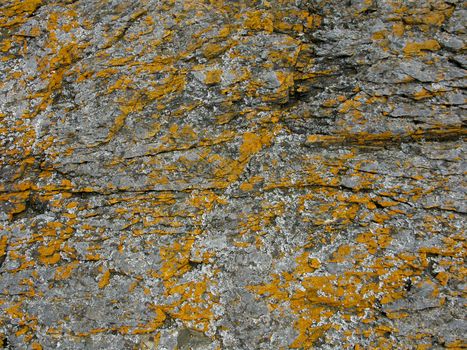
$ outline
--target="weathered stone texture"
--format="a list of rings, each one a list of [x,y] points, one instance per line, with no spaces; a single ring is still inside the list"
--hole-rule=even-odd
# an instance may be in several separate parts
[[[184,0],[0,0],[0,344],[6,349],[430,349],[467,348],[465,312],[465,168],[466,3],[461,0],[283,0],[260,1]]]

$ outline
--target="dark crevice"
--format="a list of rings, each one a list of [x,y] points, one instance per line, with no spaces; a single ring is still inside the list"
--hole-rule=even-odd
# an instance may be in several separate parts
[[[5,250],[3,255],[1,256],[0,257],[0,270],[2,266],[6,259],[8,251],[8,245],[6,245],[4,249]]]
[[[11,216],[13,221],[19,220],[24,218],[33,217],[40,215],[44,213],[48,210],[48,203],[43,201],[38,197],[36,193],[30,193],[30,194],[24,203],[25,209],[20,212],[15,213]]]
[[[8,337],[4,336],[0,336],[0,345],[2,349],[7,350],[11,350],[12,348],[10,343],[8,339]]]
[[[458,68],[463,69],[467,68],[464,65],[453,57],[452,56],[448,58],[448,61],[457,67]]]
[[[467,135],[467,131],[459,127],[451,130],[448,129],[444,130],[435,129],[431,130],[424,130],[418,133],[402,135],[394,135],[389,137],[376,135],[369,135],[365,136],[355,135],[335,135],[329,134],[320,136],[335,136],[336,140],[329,141],[329,145],[336,145],[345,146],[347,145],[364,147],[369,146],[382,148],[398,146],[404,143],[414,143],[426,141],[435,142],[442,142],[463,141]],[[308,147],[320,147],[327,142],[321,141],[323,142],[316,142],[312,144],[308,143],[304,143],[303,146]]]

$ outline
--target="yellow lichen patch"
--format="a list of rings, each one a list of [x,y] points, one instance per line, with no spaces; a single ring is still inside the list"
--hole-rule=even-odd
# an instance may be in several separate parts
[[[121,129],[124,125],[128,115],[133,112],[137,112],[141,111],[144,107],[144,105],[139,95],[135,95],[132,99],[128,100],[121,100],[122,104],[120,107],[121,113],[115,118],[114,123],[111,127],[109,131],[108,135],[105,140],[105,142],[109,142]]]
[[[339,110],[340,113],[346,113],[351,110],[358,109],[358,107],[360,107],[362,103],[356,99],[355,98],[351,100],[347,100],[343,103],[342,104],[340,109]]]
[[[283,89],[288,89],[293,86],[294,82],[294,76],[292,73],[279,71],[275,73],[280,84],[280,88]]]
[[[307,142],[312,143],[333,143],[345,141],[343,136],[325,135],[309,135],[307,138]]]
[[[264,102],[273,102],[281,104],[287,102],[289,98],[289,94],[294,85],[295,78],[293,73],[280,71],[276,71],[276,76],[279,83],[279,87],[275,89],[273,93],[267,94],[261,97]],[[252,89],[255,91],[257,89]]]
[[[245,217],[239,224],[240,231],[240,235],[244,235],[248,233],[258,234],[260,235],[263,233],[265,228],[271,225],[272,221],[277,215],[281,215],[284,211],[284,203],[281,202],[277,203],[270,203],[266,201],[261,204],[261,209],[259,212],[250,214]]]
[[[189,262],[189,254],[194,241],[193,239],[189,239],[185,241],[180,243],[176,241],[172,246],[166,247],[162,247],[159,253],[164,262],[164,263],[160,270],[160,277],[168,283],[170,283],[170,278],[176,277],[185,273],[190,269],[188,262]]]
[[[431,11],[427,9],[415,9],[408,11],[404,18],[404,22],[411,25],[420,25],[423,31],[427,30],[424,26],[441,26],[452,14],[454,7],[450,7],[444,6],[444,8],[440,7]]]
[[[18,302],[5,309],[4,312],[13,318],[22,318],[24,317],[24,313],[21,310],[22,303],[20,302]]]
[[[7,202],[11,205],[7,209],[7,213],[10,220],[12,219],[15,214],[23,213],[26,209],[25,203],[29,196],[30,191],[26,191],[22,192],[0,193],[0,201]]]
[[[38,248],[39,258],[39,260],[43,263],[47,265],[51,265],[57,263],[61,258],[59,251],[58,251],[62,242],[60,240],[56,240],[51,242],[47,245],[42,246]]]
[[[139,324],[136,328],[131,331],[132,334],[141,334],[152,333],[163,325],[167,317],[166,314],[161,307],[157,306],[153,306],[152,309],[154,309],[155,315],[155,317],[149,322],[145,324]]]
[[[35,342],[31,344],[31,349],[34,350],[41,350],[43,349],[41,345],[39,343]]]
[[[273,23],[273,17],[270,13],[261,11],[252,11],[247,13],[245,22],[244,23],[246,28],[256,31],[261,31],[263,30],[267,32],[272,33],[274,28]]]
[[[172,75],[163,80],[163,84],[155,86],[153,90],[147,92],[146,95],[152,100],[159,100],[172,94],[176,92],[179,92],[183,90],[185,86],[185,80],[186,78],[184,74],[179,74],[175,75]]]
[[[371,232],[366,232],[361,234],[356,238],[356,242],[360,243],[365,244],[370,254],[374,254],[380,248],[386,248],[390,244],[391,240],[390,233],[390,229],[386,228],[378,228],[375,233]]]
[[[315,29],[320,27],[322,22],[322,18],[320,15],[314,14],[308,14],[307,18],[306,19],[305,27],[309,29]]]
[[[333,255],[333,260],[330,260],[330,261],[339,263],[345,261],[346,257],[350,254],[352,248],[348,245],[341,245]]]
[[[34,12],[37,8],[43,4],[44,0],[32,0],[24,1],[20,0],[18,1],[14,1],[1,9],[0,16],[1,20],[0,21],[0,27],[8,28],[23,23],[27,20],[29,15]]]
[[[149,63],[141,63],[139,62],[134,64],[137,64],[137,72],[140,73],[146,72],[150,73],[154,73],[166,71],[175,71],[175,70],[172,65],[174,61],[175,60],[171,57],[156,57]]]
[[[216,193],[210,190],[205,190],[207,191],[193,192],[189,200],[190,204],[197,208],[201,208],[205,210],[211,210],[215,204],[226,204],[226,201],[218,196]]]
[[[231,113],[227,113],[216,116],[216,119],[217,123],[221,125],[229,123],[230,121],[234,119],[237,115],[236,113],[230,112]]]
[[[8,241],[8,239],[6,235],[5,235],[0,238],[0,259],[2,259],[6,254],[7,247]]]
[[[269,145],[272,140],[272,136],[269,132],[261,132],[257,134],[255,133],[248,132],[243,135],[243,141],[239,148],[240,156],[240,161],[244,161],[261,150],[265,146]]]
[[[253,190],[255,184],[260,182],[264,179],[263,178],[262,176],[253,176],[247,181],[240,184],[239,188],[243,191],[249,191]]]
[[[404,24],[399,22],[393,24],[392,29],[393,34],[398,37],[402,37],[403,36],[405,31]]]
[[[177,284],[169,288],[168,292],[167,290],[168,295],[181,295],[183,300],[189,300],[191,304],[203,302],[203,297],[207,291],[207,280],[202,280],[204,281],[183,283]],[[196,320],[200,315],[189,313],[182,311],[173,314],[178,318],[184,320]],[[188,309],[191,311],[203,311],[207,313],[201,318],[210,317],[211,311],[206,309],[207,310],[197,310],[193,307],[191,307],[186,303],[182,309]],[[176,303],[179,305],[182,303]]]
[[[101,289],[105,288],[110,282],[110,278],[111,274],[109,269],[105,270],[100,278],[98,283],[98,287]]]
[[[375,40],[382,40],[386,38],[387,37],[387,33],[384,29],[383,31],[374,32],[372,35],[372,39]]]
[[[204,330],[207,330],[208,325],[213,315],[210,305],[212,304],[212,295],[207,291],[208,285],[206,280],[194,282],[180,282],[179,279],[192,268],[189,266],[190,252],[195,239],[187,239],[183,242],[174,242],[174,245],[160,248],[160,255],[163,261],[163,266],[156,275],[164,280],[165,294],[169,296],[178,295],[178,299],[172,303],[161,305],[161,309],[172,317],[188,323],[194,324]]]
[[[222,70],[211,70],[206,73],[205,82],[208,85],[213,85],[218,83],[221,82],[222,72]]]
[[[415,100],[420,100],[428,98],[433,97],[433,94],[425,89],[423,87],[422,89],[416,92],[413,96]]]
[[[229,48],[228,45],[224,45],[213,43],[209,43],[204,46],[203,50],[203,54],[206,58],[211,59],[216,57],[220,55],[224,52]]]
[[[431,39],[432,40],[428,40],[421,42],[408,42],[405,46],[403,50],[404,54],[407,56],[417,56],[422,55],[427,51],[437,51],[441,49],[441,47],[437,40]]]
[[[423,17],[423,22],[426,24],[431,25],[440,26],[444,23],[445,19],[445,15],[441,12],[437,12],[433,11],[431,12],[430,12],[424,16]]]
[[[64,280],[70,277],[74,269],[79,265],[79,261],[75,261],[68,264],[61,266],[57,267],[54,277],[55,280]]]
[[[217,36],[219,38],[227,38],[231,32],[231,29],[229,25],[227,25],[219,29]]]
[[[107,93],[111,93],[116,90],[119,91],[125,90],[132,82],[132,80],[127,76],[122,76],[111,86],[107,89]]]
[[[285,32],[291,31],[300,33],[304,31],[304,29],[312,29],[318,27],[320,24],[320,16],[311,14],[307,11],[303,11],[292,9],[287,9],[279,8],[273,10],[273,15],[274,29],[278,31]]]
[[[296,260],[297,266],[295,272],[298,274],[303,275],[305,274],[314,272],[315,270],[321,266],[320,262],[317,258],[312,258],[308,252],[303,252],[302,254],[298,256],[295,260]]]
[[[218,155],[213,155],[208,158],[208,162],[214,165],[213,175],[214,177],[213,183],[216,188],[224,188],[237,179],[241,174],[243,170],[244,166],[241,162],[227,158],[222,157]]]
[[[339,203],[339,204],[331,209],[331,207],[330,207],[326,209],[330,211],[330,215],[335,219],[338,220],[343,224],[347,224],[353,221],[355,218],[359,209],[359,205],[353,204]]]
[[[117,73],[118,73],[118,69],[114,68],[107,68],[94,73],[94,77],[97,78],[108,78]]]

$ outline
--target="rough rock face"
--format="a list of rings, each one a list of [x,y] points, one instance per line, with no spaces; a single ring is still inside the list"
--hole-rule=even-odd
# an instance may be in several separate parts
[[[281,0],[261,1],[182,0],[0,0],[0,343],[6,349],[415,349],[465,348],[466,344],[465,295],[465,133],[466,3],[461,0]]]

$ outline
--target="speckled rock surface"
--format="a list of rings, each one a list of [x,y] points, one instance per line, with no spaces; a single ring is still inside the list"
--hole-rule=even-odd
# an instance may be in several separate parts
[[[466,2],[459,0],[296,0],[246,1],[198,0],[0,0],[0,344],[6,349],[394,349],[459,349],[467,347],[465,309],[465,170]]]

